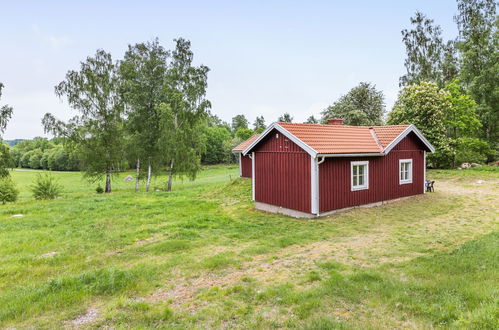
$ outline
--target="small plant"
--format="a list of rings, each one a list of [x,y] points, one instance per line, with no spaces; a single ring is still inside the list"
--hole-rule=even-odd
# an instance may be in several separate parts
[[[48,174],[38,174],[35,183],[31,186],[31,190],[35,199],[40,200],[46,200],[55,199],[59,197],[62,191],[62,187],[56,179],[52,176]]]
[[[10,177],[3,177],[5,178],[0,178],[0,201],[3,205],[4,204],[8,202],[15,202],[17,199],[19,192],[16,188],[15,184],[14,183]]]
[[[98,187],[97,185],[96,192],[97,194],[101,194],[104,193],[104,189],[99,185]]]

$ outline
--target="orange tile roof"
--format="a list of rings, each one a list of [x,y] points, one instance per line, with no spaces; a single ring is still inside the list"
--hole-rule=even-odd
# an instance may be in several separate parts
[[[237,146],[232,149],[232,152],[241,152],[247,147],[257,138],[261,135],[259,134],[255,134],[245,141],[244,141]]]
[[[374,126],[373,128],[383,148],[387,148],[385,147],[394,140],[406,129],[411,125],[392,125],[390,126]]]
[[[371,127],[367,126],[331,125],[311,124],[303,124],[279,122],[278,124],[300,140],[320,154],[366,153],[381,153],[385,147],[405,130],[410,125],[380,126],[375,126]]]

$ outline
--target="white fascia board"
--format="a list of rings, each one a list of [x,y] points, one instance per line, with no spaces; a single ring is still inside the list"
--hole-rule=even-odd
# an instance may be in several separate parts
[[[277,123],[273,123],[267,127],[255,141],[254,141],[243,151],[243,155],[245,155],[257,144],[271,131],[275,128],[277,130],[296,144],[313,157],[317,157],[317,152],[309,146],[281,126]]]
[[[267,135],[274,127],[275,123],[273,123],[267,127],[260,135],[260,136],[255,139],[247,148],[242,151],[242,153],[245,157],[251,149]]]
[[[383,153],[386,154],[390,152],[401,140],[409,134],[409,133],[414,132],[419,139],[427,146],[430,151],[431,152],[435,152],[435,148],[433,146],[423,135],[416,127],[416,126],[412,124],[407,128],[404,131],[384,149]]]

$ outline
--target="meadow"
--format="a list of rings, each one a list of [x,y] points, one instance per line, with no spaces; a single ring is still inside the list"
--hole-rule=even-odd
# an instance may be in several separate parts
[[[176,180],[172,192],[163,191],[166,177],[155,177],[153,193],[133,192],[134,182],[123,182],[124,174],[114,180],[113,194],[95,194],[96,184],[87,183],[79,172],[53,172],[65,189],[58,200],[34,201],[29,188],[38,172],[17,170],[11,173],[21,192],[19,202],[0,206],[0,327],[13,328],[103,328],[273,328],[278,327],[311,329],[446,328],[498,328],[499,226],[499,170],[491,167],[463,170],[428,170],[428,176],[436,181],[436,191],[380,207],[354,210],[319,219],[296,219],[255,210],[251,201],[251,180],[238,178],[238,166],[210,166],[202,170],[195,181]]]

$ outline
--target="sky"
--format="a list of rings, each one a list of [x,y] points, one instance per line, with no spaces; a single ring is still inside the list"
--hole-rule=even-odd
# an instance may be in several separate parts
[[[78,69],[80,62],[101,48],[111,53],[116,61],[121,59],[128,45],[151,40],[157,37],[167,49],[174,48],[173,38],[183,37],[191,41],[196,65],[203,64],[209,67],[207,98],[212,102],[212,112],[229,123],[236,114],[244,114],[252,124],[256,116],[263,115],[268,125],[285,112],[289,112],[296,122],[302,122],[311,115],[320,116],[320,112],[362,81],[373,83],[384,93],[387,110],[391,109],[399,91],[398,78],[404,74],[405,49],[401,39],[401,30],[410,27],[409,18],[418,10],[426,14],[442,27],[444,39],[455,38],[457,31],[453,19],[456,9],[456,0],[382,1],[137,1],[18,1],[0,0],[0,81],[5,85],[0,105],[8,104],[14,108],[14,114],[4,135],[4,139],[45,137],[40,119],[48,112],[65,121],[76,114],[64,100],[59,99],[54,93],[54,86],[63,80],[67,71]]]

